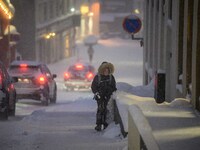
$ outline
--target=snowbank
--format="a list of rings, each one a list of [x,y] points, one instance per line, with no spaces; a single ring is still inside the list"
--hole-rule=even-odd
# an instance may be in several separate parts
[[[146,97],[153,97],[154,95],[154,80],[152,80],[148,85],[144,86],[133,86],[127,83],[122,82],[118,82],[117,85],[117,89],[120,91],[127,92],[127,93],[139,96]]]
[[[190,100],[182,98],[177,98],[175,99],[170,103],[169,104],[170,107],[182,108],[187,107],[192,107]]]
[[[123,136],[122,136],[119,124],[117,126],[114,122],[110,124],[109,125],[106,129],[103,135],[103,137],[110,138],[123,138]]]

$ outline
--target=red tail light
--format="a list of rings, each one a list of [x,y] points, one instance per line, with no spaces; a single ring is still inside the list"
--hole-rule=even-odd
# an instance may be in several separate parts
[[[78,70],[82,70],[84,68],[82,64],[76,64],[75,68]]]
[[[94,74],[92,72],[88,72],[86,75],[86,77],[88,80],[92,80],[94,78]]]
[[[25,68],[27,67],[27,64],[20,64],[20,67]]]
[[[3,80],[2,77],[0,73],[0,83],[1,85]]]
[[[44,85],[46,82],[46,77],[44,76],[39,76],[38,79],[37,79],[39,84]]]
[[[1,73],[0,76],[0,87],[2,87],[3,81]]]
[[[69,72],[66,72],[64,75],[64,77],[65,79],[69,79],[71,76]]]
[[[10,91],[14,90],[14,85],[12,84],[10,84],[7,90]]]

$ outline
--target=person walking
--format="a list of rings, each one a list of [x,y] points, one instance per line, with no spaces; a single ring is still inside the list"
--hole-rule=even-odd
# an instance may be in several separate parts
[[[94,50],[91,44],[88,49],[88,54],[90,63],[91,63],[93,58]]]
[[[94,79],[93,79],[91,87],[92,91],[94,94],[94,98],[97,102],[97,106],[96,121],[96,125],[95,130],[100,131],[102,130],[102,125],[104,130],[106,127],[107,129],[108,123],[106,122],[107,106],[108,102],[110,99],[113,92],[117,90],[116,86],[116,82],[114,77],[113,75],[114,71],[114,67],[112,63],[106,62],[104,62],[99,66],[97,75],[95,75]]]

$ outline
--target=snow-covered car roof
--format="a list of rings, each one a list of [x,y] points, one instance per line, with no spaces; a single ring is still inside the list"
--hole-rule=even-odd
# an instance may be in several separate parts
[[[84,66],[92,66],[93,67],[93,65],[92,65],[88,62],[87,62],[80,60],[78,61],[76,61],[69,63],[68,67],[77,65],[78,64],[82,64]]]
[[[81,62],[80,60],[80,62],[78,61],[76,62],[70,63],[67,68],[68,69],[77,65],[80,64],[85,67],[87,67],[95,69],[94,66],[89,63],[85,62]]]

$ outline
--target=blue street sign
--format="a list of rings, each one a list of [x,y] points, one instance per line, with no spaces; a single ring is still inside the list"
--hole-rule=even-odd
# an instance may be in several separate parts
[[[138,16],[132,15],[128,15],[130,16],[125,17],[123,21],[123,24],[122,24],[125,31],[131,34],[134,34],[140,31],[142,24],[140,18],[136,17]]]

